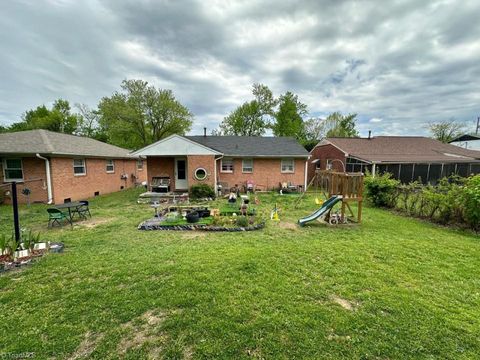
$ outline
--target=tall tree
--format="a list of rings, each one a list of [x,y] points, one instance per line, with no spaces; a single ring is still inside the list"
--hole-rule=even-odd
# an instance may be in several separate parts
[[[13,124],[8,127],[8,131],[17,131],[37,129],[44,129],[57,132],[61,132],[71,134],[75,133],[80,119],[79,115],[71,112],[71,109],[68,101],[62,99],[58,99],[54,103],[51,109],[49,109],[44,105],[39,106],[35,109],[26,111],[22,116],[22,121]]]
[[[465,130],[465,124],[459,123],[452,119],[449,120],[443,121],[436,123],[429,123],[428,127],[432,135],[432,137],[442,142],[447,143],[461,135]]]
[[[343,115],[338,112],[334,112],[328,116],[325,120],[325,131],[326,129],[325,137],[358,137],[359,135],[356,129],[356,118],[357,114],[353,114]]]
[[[100,124],[100,114],[98,110],[92,109],[86,104],[77,104],[75,105],[79,112],[80,117],[79,118],[77,133],[79,135],[91,138],[105,142],[107,142],[108,138],[106,133]]]
[[[285,94],[280,96],[278,103],[278,109],[274,114],[275,120],[271,126],[275,136],[293,136],[303,140],[305,137],[305,131],[303,118],[307,113],[307,106],[298,100],[298,96],[290,92],[286,92]]]
[[[191,129],[193,117],[192,113],[176,99],[171,90],[158,89],[141,80],[123,80],[120,92],[116,92],[110,97],[103,97],[99,104],[100,124],[107,134],[108,142],[120,146],[135,149],[142,147],[173,134],[184,134]]]
[[[221,123],[219,129],[219,133],[225,135],[252,136],[260,136],[264,134],[269,124],[269,120],[272,116],[274,111],[273,109],[276,104],[276,102],[271,91],[266,85],[258,84],[253,85],[252,93],[256,99],[244,103],[231,112]]]

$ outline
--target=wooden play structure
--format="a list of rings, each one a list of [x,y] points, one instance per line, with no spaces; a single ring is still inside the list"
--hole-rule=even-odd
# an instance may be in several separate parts
[[[347,218],[345,216],[347,208],[350,214],[349,221],[360,223],[362,219],[362,209],[364,185],[364,173],[347,173],[328,170],[317,170],[315,176],[312,181],[312,185],[324,193],[327,199],[337,195],[341,200],[341,205],[340,220],[343,221]],[[357,215],[355,216],[350,205],[352,203],[357,203]]]
[[[364,177],[364,173],[355,173],[337,172],[329,170],[317,170],[308,187],[314,188],[316,193],[321,192],[325,196],[326,202],[315,196],[315,204],[322,206],[311,214],[298,220],[299,225],[302,226],[314,220],[324,220],[333,225],[344,224],[351,222],[360,223],[362,219],[362,207],[363,199]],[[357,215],[354,214],[351,207],[352,202],[357,202]],[[332,210],[337,203],[340,203],[340,210],[332,214]],[[301,195],[294,206],[297,207],[302,197]],[[349,212],[348,217],[346,214],[347,208]]]

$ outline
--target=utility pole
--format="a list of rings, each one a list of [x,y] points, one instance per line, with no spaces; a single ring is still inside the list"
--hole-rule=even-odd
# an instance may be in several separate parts
[[[480,116],[478,117],[477,118],[477,123],[476,130],[475,134],[477,135],[479,134],[480,126]]]

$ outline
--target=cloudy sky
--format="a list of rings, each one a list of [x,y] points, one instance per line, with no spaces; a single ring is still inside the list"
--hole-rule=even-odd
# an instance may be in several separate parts
[[[372,129],[375,134],[426,134],[425,123],[453,118],[467,123],[472,128],[480,109],[480,0],[446,1],[318,1],[238,1],[218,0],[212,1],[30,0],[1,0],[0,29],[0,123],[7,124],[19,120],[24,111],[43,103],[49,105],[60,96],[73,103],[83,103],[95,107],[102,96],[107,96],[118,89],[122,79],[141,78],[158,87],[172,89],[179,100],[196,115],[192,133],[200,133],[204,125],[212,129],[234,108],[251,97],[251,85],[255,82],[266,83],[277,95],[288,90],[295,92],[308,105],[311,116],[323,116],[334,111],[359,113],[361,135]]]

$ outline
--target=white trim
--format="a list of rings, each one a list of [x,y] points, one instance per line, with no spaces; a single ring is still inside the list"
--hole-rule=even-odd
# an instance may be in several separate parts
[[[194,174],[195,179],[199,181],[203,181],[207,179],[208,175],[207,171],[206,169],[202,167],[199,167],[195,169]],[[201,170],[205,173],[205,176],[203,178],[199,178],[197,175],[197,171],[198,171]]]
[[[147,146],[141,149],[135,151],[130,154],[133,156],[143,155],[148,156],[160,156],[162,155],[148,154],[142,154],[146,152],[145,151],[162,143],[170,140],[176,138],[178,138],[209,151],[210,152],[215,155],[223,155],[223,154],[215,150],[204,145],[189,139],[183,136],[175,134],[174,134],[167,137]],[[181,153],[177,154],[174,155],[197,155],[195,154],[184,154]],[[168,156],[173,156],[173,154],[168,154],[170,155],[165,155]]]
[[[304,182],[304,192],[308,191],[307,190],[307,181],[308,165],[308,161],[309,160],[305,161],[305,165]]]
[[[251,174],[254,172],[254,163],[253,158],[242,158],[242,173]],[[245,160],[251,161],[251,171],[245,171],[244,168],[245,168],[244,163]]]
[[[295,159],[293,158],[282,158],[280,162],[280,167],[281,173],[295,173]],[[283,168],[283,162],[287,160],[290,161],[292,161],[292,170],[288,170],[284,171]]]
[[[115,173],[115,163],[114,159],[106,159],[105,162],[106,160],[105,170],[106,168],[106,173],[110,174]],[[108,167],[111,166],[113,167],[113,170],[108,170]],[[111,162],[111,164],[108,163]]]
[[[86,160],[85,158],[73,158],[73,162],[72,160],[73,166],[73,170],[74,176],[86,176],[87,173]],[[84,171],[83,173],[75,173],[75,167],[82,167],[80,166],[75,166],[75,160],[81,160],[83,161],[83,165]]]
[[[21,157],[6,157],[4,158],[3,159],[2,165],[3,171],[3,181],[6,182],[23,182],[24,180],[24,176],[23,161]],[[22,172],[22,178],[17,179],[13,178],[7,178],[6,173],[7,167],[7,163],[6,165],[7,160],[20,160],[20,169]],[[20,170],[17,168],[15,169],[11,169],[14,170]]]
[[[350,155],[349,154],[333,143],[325,139],[324,139],[315,146],[310,152],[310,154],[312,154],[314,149],[318,147],[323,146],[331,145],[340,151],[345,154],[346,157]]]

